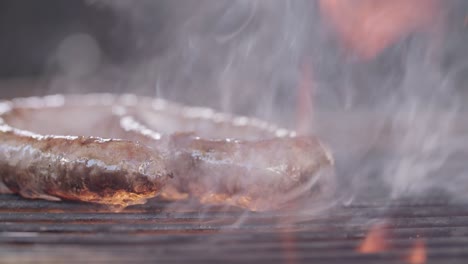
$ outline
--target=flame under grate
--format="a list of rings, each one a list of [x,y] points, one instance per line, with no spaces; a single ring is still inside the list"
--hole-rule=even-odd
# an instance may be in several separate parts
[[[119,213],[107,212],[104,208],[86,204],[66,202],[58,203],[34,200],[25,200],[13,195],[0,195],[0,253],[2,261],[15,263],[19,261],[23,262],[66,263],[87,261],[120,263],[139,262],[144,263],[152,261],[208,263],[250,261],[258,263],[344,263],[426,263],[408,260],[407,256],[417,241],[423,241],[427,251],[427,263],[463,263],[468,257],[468,204],[448,204],[442,201],[427,201],[418,203],[407,201],[400,201],[389,204],[374,202],[356,203],[335,208],[329,212],[311,219],[298,217],[294,223],[288,222],[285,215],[269,213],[244,213],[237,211],[208,209],[203,212],[180,212],[163,209],[166,204],[159,202],[129,208]],[[357,250],[367,236],[372,223],[385,221],[384,228],[388,234],[387,241],[390,246],[380,252],[365,254]]]

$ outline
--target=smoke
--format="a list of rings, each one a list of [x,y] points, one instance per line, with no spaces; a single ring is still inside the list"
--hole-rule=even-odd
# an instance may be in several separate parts
[[[330,24],[320,11],[317,1],[297,0],[221,0],[179,1],[117,1],[96,0],[89,3],[100,7],[113,8],[118,15],[132,23],[129,42],[135,45],[134,59],[121,66],[118,72],[120,85],[127,91],[149,94],[191,105],[201,105],[232,113],[259,117],[287,127],[295,127],[295,117],[301,77],[301,65],[311,65],[314,78],[313,88],[314,118],[313,129],[332,147],[337,163],[337,173],[343,189],[352,194],[376,194],[382,198],[403,196],[422,193],[435,188],[451,193],[462,194],[468,181],[461,171],[464,169],[461,153],[463,147],[463,104],[466,97],[463,89],[466,85],[467,55],[463,48],[467,39],[463,21],[467,4],[457,0],[444,1],[433,20],[433,30],[429,32],[415,32],[396,41],[371,60],[362,60],[345,47]]]
[[[134,4],[127,1],[91,1],[96,5],[113,7],[123,18],[131,21],[133,30],[129,35],[133,37],[134,46],[140,47],[135,52],[135,60],[125,66],[126,76],[125,85],[132,91],[148,93],[161,97],[193,105],[204,105],[228,112],[253,115],[267,119],[286,121],[290,120],[294,110],[289,110],[294,105],[300,65],[305,58],[304,51],[309,44],[309,28],[312,24],[312,5],[306,1],[270,1],[244,0],[228,1],[203,0],[180,3],[172,1],[140,1]]]
[[[455,124],[460,117],[458,114],[461,103],[456,91],[449,84],[447,79],[451,74],[445,75],[432,60],[431,56],[424,52],[420,52],[420,43],[416,43],[409,51],[406,59],[405,70],[401,85],[401,95],[391,100],[388,106],[388,112],[393,114],[392,123],[397,136],[395,144],[395,158],[389,164],[384,173],[385,178],[393,187],[392,194],[397,197],[403,194],[412,193],[420,193],[439,186],[451,187],[453,175],[448,174],[443,170],[449,170],[445,166],[450,166],[452,154],[456,153],[457,147],[450,143]]]

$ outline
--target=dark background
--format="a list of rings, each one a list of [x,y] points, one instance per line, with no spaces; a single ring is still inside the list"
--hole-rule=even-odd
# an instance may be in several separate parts
[[[70,34],[79,32],[88,34],[94,37],[102,48],[104,60],[110,63],[121,63],[127,59],[132,49],[129,41],[125,41],[131,32],[129,22],[122,17],[118,17],[112,9],[90,4],[80,0],[72,1],[50,0],[33,1],[21,0],[0,0],[0,34],[1,38],[0,47],[0,77],[5,79],[29,76],[39,76],[53,69],[54,65],[50,60],[61,40]]]
[[[143,59],[163,51],[165,45],[162,26],[166,18],[163,13],[167,8],[167,0],[145,1],[152,2],[141,9],[148,15],[135,16],[128,10],[118,8],[104,1],[93,1],[75,0],[71,1],[53,0],[30,1],[26,0],[0,0],[0,98],[9,98],[19,96],[29,96],[53,93],[100,92],[121,92],[128,91],[128,87],[117,83],[127,78],[118,69],[126,65],[139,62]],[[78,76],[68,76],[57,58],[58,50],[65,39],[76,34],[84,34],[94,40],[99,52],[99,59],[95,68],[88,69],[85,73]],[[141,93],[154,95],[154,91],[146,91]],[[137,42],[138,38],[146,40]]]

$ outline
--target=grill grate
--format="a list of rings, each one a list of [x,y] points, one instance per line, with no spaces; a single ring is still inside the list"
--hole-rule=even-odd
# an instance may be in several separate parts
[[[427,247],[427,263],[465,263],[468,256],[468,204],[448,204],[442,201],[419,203],[400,201],[389,204],[375,202],[369,203],[359,203],[338,207],[312,218],[301,218],[295,223],[287,222],[288,214],[268,213],[247,213],[234,210],[207,210],[203,212],[180,212],[163,209],[167,204],[155,202],[140,206],[135,206],[118,213],[108,212],[105,208],[94,205],[66,202],[59,203],[35,200],[26,200],[13,195],[0,195],[0,252],[2,261],[9,262],[81,262],[85,261],[118,263],[139,262],[143,263],[155,261],[209,263],[248,261],[257,262],[308,263],[399,263],[403,260],[417,240],[423,240]],[[372,222],[386,221],[385,229],[390,233],[389,240],[391,247],[382,253],[362,254],[355,250],[366,236]]]

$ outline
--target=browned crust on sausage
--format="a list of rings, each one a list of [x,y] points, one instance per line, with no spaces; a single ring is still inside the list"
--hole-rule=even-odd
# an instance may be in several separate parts
[[[111,120],[120,120],[120,125],[114,127],[113,135],[119,135],[126,140],[91,137],[43,136],[9,126],[6,122],[0,122],[0,181],[3,185],[0,191],[8,190],[29,198],[39,198],[53,200],[68,199],[120,206],[143,203],[149,198],[159,195],[167,199],[174,200],[192,197],[206,204],[224,204],[237,206],[256,211],[276,209],[309,191],[313,187],[329,185],[331,175],[322,176],[322,172],[332,167],[332,157],[318,139],[312,136],[297,137],[292,133],[258,121],[212,113],[217,117],[210,120],[206,110],[198,109],[203,115],[190,113],[191,109],[180,110],[176,105],[167,106],[169,118],[180,118],[179,123],[184,124],[185,119],[193,128],[199,121],[216,131],[210,131],[210,135],[224,135],[237,131],[243,132],[242,127],[251,132],[242,134],[248,138],[268,138],[255,140],[199,138],[197,130],[184,133],[160,134],[145,124],[138,112],[143,111],[151,123],[153,112],[160,118],[165,113],[161,109],[161,102],[144,98],[130,102],[123,97],[105,95],[103,102],[94,101],[93,105],[101,106],[107,109],[121,107]],[[27,111],[41,111],[42,107],[55,110],[42,99],[35,99],[34,105],[22,100],[0,105],[0,116],[8,121],[27,117]],[[66,102],[55,107],[57,111],[66,110]],[[80,97],[75,96],[71,101],[75,108]],[[83,102],[87,98],[94,98],[83,95]]]
[[[137,143],[119,140],[104,140],[99,138],[83,137],[48,137],[25,135],[20,131],[3,126],[0,130],[0,179],[9,190],[29,198],[43,198],[51,200],[67,199],[123,206],[134,204],[143,203],[149,198],[155,197],[159,192],[170,174],[163,167],[163,157],[153,150]]]

